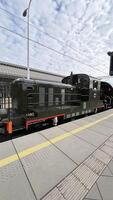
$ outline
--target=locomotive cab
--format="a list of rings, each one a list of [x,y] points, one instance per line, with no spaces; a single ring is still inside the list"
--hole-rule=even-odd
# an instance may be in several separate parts
[[[71,76],[65,77],[62,81],[63,83],[68,84],[73,84],[71,85],[75,86],[76,90],[80,95],[80,100],[83,101],[88,101],[89,99],[89,90],[90,80],[88,75],[84,74],[76,74],[72,75],[71,73]]]
[[[76,75],[71,74],[71,76],[66,77],[61,81],[64,83],[69,84],[69,83],[76,87],[76,91],[81,95],[79,95],[81,103],[81,108],[83,107],[84,111],[85,109],[87,114],[87,112],[92,112],[96,110],[100,107],[103,106],[103,101],[100,100],[100,79],[95,78],[87,75],[85,74],[74,74]]]

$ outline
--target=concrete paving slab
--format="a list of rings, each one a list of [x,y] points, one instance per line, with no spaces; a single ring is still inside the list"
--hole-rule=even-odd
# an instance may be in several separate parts
[[[102,112],[99,113],[99,115],[101,115],[105,116],[113,113],[113,109],[109,109],[107,110],[106,110]]]
[[[98,124],[96,124],[96,125],[89,128],[89,130],[91,130],[101,134],[109,137],[110,136],[113,134],[113,132],[112,128],[108,128],[108,127],[101,126]]]
[[[21,159],[23,165],[25,169],[27,175],[31,183],[37,197],[37,199],[40,199],[41,198],[59,182],[73,170],[77,165],[74,163],[56,148],[52,145],[48,147],[47,148],[41,149],[41,151],[36,152],[26,157]]]
[[[106,164],[100,160],[95,157],[96,156],[91,155],[91,156],[87,158],[84,162],[85,165],[89,168],[95,173],[99,175],[100,175],[105,168],[106,166]]]
[[[112,113],[107,113],[103,112],[101,113],[96,114],[89,116],[87,116],[83,118],[79,119],[73,121],[73,123],[75,123],[79,125],[84,125],[98,120],[104,117],[107,117],[105,116],[110,114]],[[105,122],[107,126],[109,123],[109,127],[111,125],[112,128],[112,124],[111,121],[109,122],[108,120],[110,119],[111,120],[111,118],[113,119],[113,117],[112,117],[110,118],[109,118],[105,121],[100,122],[99,123],[100,125],[101,123],[103,127],[104,123]],[[108,124],[106,123],[108,122]]]
[[[92,186],[98,178],[99,176],[90,169],[85,164],[81,164],[78,168],[73,171],[72,174],[74,174],[77,179],[78,177],[78,181],[79,179],[81,183],[89,190],[90,190]]]
[[[113,156],[113,136],[107,141],[105,145],[102,145],[101,150],[96,150],[96,148],[103,143],[106,138],[113,134],[113,124],[112,126],[113,116],[105,121],[102,122],[90,128],[83,131],[76,135],[76,134],[54,144],[42,149],[23,158],[21,158],[22,166],[19,160],[15,161],[8,165],[0,168],[0,200],[36,200],[28,180],[29,179],[38,200],[45,195],[57,184],[58,184],[47,196],[42,199],[47,200],[76,200],[84,198],[86,194],[100,174],[106,165],[109,163],[109,168],[104,169],[103,175],[99,178],[97,182],[103,198],[103,200],[108,200],[108,195],[110,196],[109,200],[111,200],[113,196],[112,192],[113,184],[113,161],[109,162]],[[18,152],[20,152],[26,149],[42,143],[47,141],[44,137],[51,139],[58,136],[96,120],[100,119],[105,116],[111,114],[113,111],[108,110],[104,113],[99,113],[98,115],[90,116],[87,118],[82,119],[73,121],[56,127],[19,138],[13,140],[13,141]],[[0,152],[0,159],[13,155],[16,153],[10,140],[8,142],[0,144],[0,149],[3,149]],[[85,167],[81,168],[77,171],[77,167],[76,163],[79,164],[94,151],[95,150],[97,151],[92,154],[90,162],[88,159],[85,163]],[[97,198],[97,196],[86,196],[85,199],[90,199]],[[96,190],[94,186],[88,195],[92,193],[94,194]],[[22,165],[25,169],[26,175],[24,172]],[[106,180],[101,178],[112,178]],[[70,171],[74,170],[74,175]],[[104,194],[106,189],[108,194]],[[67,175],[70,173],[71,173],[68,177]],[[104,177],[106,176],[112,176],[110,177]],[[28,177],[27,180],[26,173]],[[96,147],[92,146],[95,145]]]
[[[113,121],[113,117],[111,117],[107,119],[107,122],[112,123]]]
[[[61,125],[59,125],[59,129],[60,128],[66,131],[67,132],[71,131],[79,127],[78,125],[73,123],[74,122],[69,122]]]
[[[70,137],[65,139],[65,140],[57,142],[55,145],[69,157],[75,162],[78,164],[79,164],[88,156],[97,148],[93,146],[94,145],[89,144],[82,140],[74,136],[70,136]]]
[[[113,175],[108,167],[106,167],[102,174],[104,176],[113,176]]]
[[[95,121],[102,118],[103,117],[107,115],[108,114],[100,113],[96,113],[98,114],[94,114],[90,116],[88,116],[88,120],[90,120],[90,119]]]
[[[104,126],[104,127],[113,129],[113,122],[107,120],[99,123],[100,126]],[[113,121],[113,118],[112,119]]]
[[[113,137],[112,135],[109,139],[109,140],[113,142]]]
[[[92,199],[86,198],[83,200],[98,200],[96,199]]]
[[[88,123],[94,122],[104,117],[106,117],[106,115],[102,115],[104,114],[102,112],[101,115],[99,115],[100,113],[96,114],[90,116],[86,116],[85,118],[80,119],[82,121],[83,120],[84,124],[86,120],[87,124]],[[79,124],[79,119],[78,121]],[[100,122],[99,121],[99,123],[100,123]],[[84,120],[85,120],[85,121],[84,121]]]
[[[40,144],[47,141],[44,137],[39,134],[39,132],[35,132],[35,133],[24,136],[19,138],[13,139],[13,143],[14,143],[18,152],[18,153],[22,151],[32,147],[36,145]]]
[[[30,186],[23,169],[19,160],[18,160],[11,163],[6,165],[7,166],[0,167],[0,199],[3,200],[24,200],[35,200],[35,197],[32,191]],[[6,141],[8,142],[0,143],[0,150],[1,148],[0,155],[0,160],[1,160],[13,155],[16,155],[16,153],[13,145],[11,141]]]
[[[113,176],[113,161],[112,159],[108,166]]]
[[[103,112],[99,113],[89,116],[88,115],[85,119],[87,118],[87,121],[90,122],[96,121],[100,119],[109,115],[113,113],[113,110],[112,113],[110,112],[111,113]],[[110,124],[113,119],[113,116],[111,116],[111,117],[105,120],[105,122],[110,120]],[[104,121],[100,122],[98,123],[103,123]],[[111,121],[111,119],[112,119],[112,120]]]
[[[86,187],[72,174],[71,174],[63,180],[57,187],[63,196],[64,196],[65,200],[82,200],[85,195],[85,193],[86,195],[88,191]]]
[[[22,167],[19,161],[18,161],[13,162],[13,163],[6,166],[0,168],[0,200],[32,200],[36,200],[34,195],[32,191],[28,181],[26,177]]]
[[[55,127],[41,131],[40,131],[39,135],[40,134],[49,139],[51,139],[55,137],[59,136],[65,133],[66,133],[66,131],[62,129],[58,126],[56,127]]]
[[[111,158],[112,157],[108,155],[102,151],[98,150],[97,150],[79,166],[68,176],[59,184],[56,187],[60,193],[66,200],[70,200],[81,199],[81,200],[85,197],[85,199],[98,200],[102,200],[101,197],[99,190],[97,192],[97,187],[94,186],[92,189],[92,187],[98,179],[100,175],[110,160]],[[81,184],[86,187],[81,189]],[[51,194],[53,190],[47,195],[49,195]],[[55,200],[59,200],[59,198],[55,198]],[[89,191],[91,192],[88,193],[88,190]],[[87,192],[88,194],[86,197]],[[74,177],[72,175],[73,173]],[[92,196],[88,196],[88,195],[90,195]],[[87,190],[84,189],[86,188]],[[108,197],[107,199],[109,199]]]
[[[65,199],[58,189],[56,188],[54,188],[48,195],[43,198],[43,200],[65,200]]]
[[[102,200],[101,196],[100,195],[99,191],[96,184],[93,185],[95,186],[93,186],[84,200],[87,199],[93,199],[98,200]]]
[[[98,149],[91,155],[93,156],[107,165],[110,161],[112,158],[112,156],[104,152],[99,149]]]
[[[95,118],[99,118],[103,116],[103,117],[111,114],[113,111],[112,112],[109,110],[105,110],[107,111],[102,111],[95,113],[90,113],[88,116],[89,118],[93,116]],[[109,111],[110,111],[110,112],[109,113]]]
[[[78,119],[71,122],[79,126],[83,126],[89,123],[88,121],[88,117],[84,117],[86,118]]]
[[[0,160],[5,158],[6,157],[11,156],[16,153],[15,152],[15,151],[11,141],[5,141],[7,142],[0,143]]]
[[[111,177],[109,177],[101,176],[97,182],[99,190],[101,194],[103,200],[113,200],[113,178]]]
[[[103,145],[102,146],[100,149],[109,155],[113,157],[113,148],[110,147],[105,144]]]
[[[112,141],[108,139],[105,143],[106,145],[112,148],[113,148],[113,141]]]
[[[86,130],[80,132],[80,134],[76,135],[78,137],[83,139],[89,143],[97,147],[101,145],[107,138],[107,136],[100,134],[97,133],[91,130],[86,129]]]
[[[98,113],[90,115],[89,118],[96,119],[97,120],[104,116],[104,112],[100,113]]]
[[[107,115],[108,114],[112,114],[113,112],[113,108],[111,108],[109,109],[104,111],[101,113],[105,113]]]

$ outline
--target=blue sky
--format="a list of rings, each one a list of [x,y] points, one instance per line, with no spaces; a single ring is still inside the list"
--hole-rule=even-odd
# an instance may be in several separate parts
[[[33,25],[30,25],[30,38],[37,42],[30,42],[30,66],[38,69],[56,73],[65,75],[69,75],[72,70],[74,74],[75,73],[86,73],[95,76],[101,76],[108,75],[109,71],[109,58],[107,52],[113,50],[113,0],[44,0],[32,0],[30,11],[30,23]],[[22,13],[27,6],[30,0],[0,0],[0,61],[4,61],[12,63],[26,66],[26,29],[26,18],[22,17]],[[21,38],[20,36],[6,30],[8,29],[19,34],[25,38]],[[47,47],[41,46],[43,45]],[[5,27],[6,29],[2,28]]]

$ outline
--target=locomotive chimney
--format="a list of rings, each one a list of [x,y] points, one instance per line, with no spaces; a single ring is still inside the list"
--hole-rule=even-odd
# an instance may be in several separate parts
[[[113,76],[113,52],[109,52],[107,53],[110,57],[110,64],[109,75],[112,76]]]

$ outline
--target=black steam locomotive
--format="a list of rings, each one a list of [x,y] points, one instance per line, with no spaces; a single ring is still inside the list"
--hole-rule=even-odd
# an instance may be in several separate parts
[[[102,110],[109,108],[113,106],[113,88],[109,83],[103,82],[99,79],[89,76],[85,74],[74,74],[76,75],[71,74],[70,76],[64,78],[61,83],[55,83],[47,81],[38,81],[22,79],[18,79],[12,82],[8,88],[5,94],[3,89],[0,89],[0,134],[12,134],[14,131],[22,129],[29,129],[29,127],[45,122],[52,123],[57,126],[58,121],[67,119],[78,116],[84,115]]]

